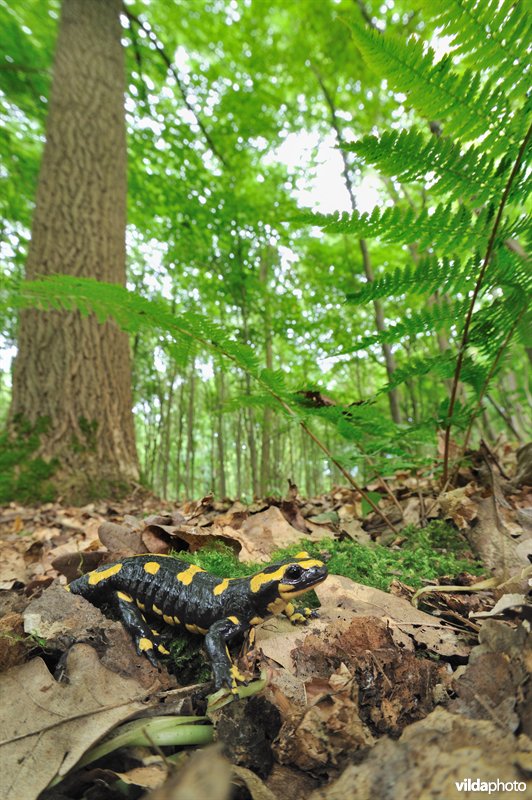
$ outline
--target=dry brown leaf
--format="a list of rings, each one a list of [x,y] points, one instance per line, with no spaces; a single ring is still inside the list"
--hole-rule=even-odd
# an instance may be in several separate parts
[[[467,531],[467,538],[470,544],[485,566],[497,576],[506,579],[511,575],[520,574],[523,568],[528,567],[530,563],[527,557],[530,535],[524,531],[521,537],[513,537],[508,531],[501,518],[495,498],[492,496],[479,499],[477,504],[478,516],[477,524]]]
[[[240,544],[239,561],[267,562],[275,550],[301,542],[303,537],[301,532],[288,523],[280,510],[274,506],[270,506],[267,510],[260,512],[249,517],[238,531],[228,526],[218,526],[215,522],[212,528],[212,535],[232,539]],[[327,533],[320,528],[320,535],[316,537],[309,537],[312,542],[323,537]]]
[[[480,644],[472,650],[469,663],[463,672],[454,682],[454,687],[457,697],[449,707],[453,712],[462,714],[474,719],[485,719],[494,721],[503,730],[516,731],[522,723],[522,730],[527,730],[526,725],[532,726],[532,719],[529,708],[532,702],[527,686],[532,664],[532,636],[523,624],[515,628],[494,620],[486,620],[480,629],[479,638]]]
[[[244,767],[233,765],[232,772],[236,783],[244,786],[249,794],[252,800],[277,800],[276,796],[254,772]]]
[[[477,487],[472,482],[465,486],[455,489],[442,494],[439,500],[443,518],[452,520],[457,527],[462,530],[468,529],[472,520],[476,519],[478,515],[477,503],[471,499]]]
[[[303,712],[294,714],[285,721],[276,742],[276,756],[281,763],[294,765],[302,770],[311,771],[329,769],[354,752],[372,746],[374,740],[371,734],[360,718],[358,702],[358,687],[345,665],[341,664],[338,670],[328,679],[314,678],[306,682],[307,704]]]
[[[0,705],[2,716],[2,739],[0,743],[0,756],[2,764],[3,800],[34,800],[56,775],[64,776],[76,763],[90,746],[119,723],[145,707],[146,689],[133,680],[116,675],[102,667],[95,651],[90,646],[79,644],[70,651],[66,664],[66,682],[57,683],[41,659],[35,659],[21,667],[16,667],[0,676]]]
[[[325,613],[329,608],[349,610],[365,616],[372,615],[387,621],[393,631],[397,629],[437,654],[445,656],[467,656],[470,648],[461,636],[441,621],[413,607],[408,601],[375,588],[356,583],[348,578],[331,574],[326,581],[315,589]]]
[[[185,765],[167,781],[161,786],[145,796],[145,800],[228,800],[231,793],[231,764],[221,755],[219,746],[213,745],[193,753]]]
[[[133,555],[145,551],[140,533],[132,529],[125,525],[121,525],[111,522],[104,522],[99,528],[99,538],[102,544],[108,549],[110,553],[120,553],[125,556]]]

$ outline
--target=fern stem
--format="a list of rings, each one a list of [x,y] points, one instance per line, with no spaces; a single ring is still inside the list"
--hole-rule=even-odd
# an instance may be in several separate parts
[[[493,376],[504,351],[513,337],[516,329],[524,314],[526,309],[524,307],[518,316],[517,316],[506,337],[500,346],[493,362],[481,388],[467,428],[461,450],[461,459],[468,445],[472,430],[473,425],[476,418],[481,411],[483,398],[486,393]]]
[[[446,423],[443,463],[443,474],[442,478],[443,484],[447,483],[448,475],[451,425],[451,421],[454,410],[463,361],[469,340],[469,333],[475,304],[489,263],[494,249],[496,236],[499,228],[505,206],[514,180],[519,170],[527,147],[532,134],[532,124],[528,130],[519,149],[513,168],[505,187],[493,226],[486,252],[471,299],[465,322],[454,375]]]

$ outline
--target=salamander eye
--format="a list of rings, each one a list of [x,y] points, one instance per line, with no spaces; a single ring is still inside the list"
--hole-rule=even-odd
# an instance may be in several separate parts
[[[298,579],[303,573],[303,569],[299,566],[294,564],[288,567],[285,572],[285,577],[292,579]]]

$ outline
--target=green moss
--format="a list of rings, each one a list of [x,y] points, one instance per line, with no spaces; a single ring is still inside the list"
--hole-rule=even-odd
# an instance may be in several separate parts
[[[192,683],[201,683],[209,681],[212,675],[212,668],[203,648],[203,637],[177,630],[173,634],[171,641],[165,643],[170,653],[168,660],[171,670],[177,677],[180,684],[185,685]]]
[[[482,574],[482,566],[470,556],[465,538],[454,528],[443,521],[434,521],[424,528],[406,527],[400,534],[406,538],[401,546],[392,548],[379,545],[365,546],[349,540],[339,541],[327,539],[314,543],[303,540],[298,544],[280,550],[273,554],[272,563],[288,558],[305,548],[313,557],[322,558],[326,557],[330,573],[348,577],[359,583],[387,590],[393,579],[398,579],[415,588],[421,587],[426,581],[446,576],[453,576],[465,571],[474,574]],[[264,564],[240,563],[230,547],[217,541],[193,553],[177,553],[179,558],[198,565],[220,577],[238,577],[248,575],[260,569]]]
[[[81,441],[75,436],[72,437],[71,447],[73,451],[77,453],[88,452],[95,452],[97,444],[97,432],[98,424],[97,420],[90,421],[82,416],[78,418],[78,425],[84,439]]]
[[[331,573],[348,577],[359,583],[387,590],[394,579],[398,579],[414,588],[420,588],[428,580],[432,580],[445,576],[454,576],[464,571],[479,575],[483,573],[482,566],[471,557],[464,537],[456,529],[442,521],[434,521],[424,528],[406,527],[400,533],[406,538],[401,546],[392,548],[379,545],[365,546],[349,540],[339,541],[323,540],[317,544],[307,543],[304,548],[317,558],[326,553],[330,556],[327,563]],[[301,548],[302,543],[274,554],[274,560],[295,554]]]
[[[243,563],[239,561],[233,549],[228,545],[220,541],[214,541],[194,553],[181,551],[172,553],[178,558],[201,567],[217,577],[243,577],[251,574],[259,570],[264,565],[249,562]]]
[[[40,457],[32,457],[39,445],[41,435],[49,429],[49,419],[42,418],[33,426],[22,420],[15,420],[11,430],[3,432],[0,436],[0,504],[17,500],[23,503],[42,502],[49,502],[55,499],[57,493],[50,480],[60,464],[57,459],[46,461]]]

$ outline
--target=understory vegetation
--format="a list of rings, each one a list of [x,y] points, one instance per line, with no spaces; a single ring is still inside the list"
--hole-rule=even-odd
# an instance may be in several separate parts
[[[16,313],[22,307],[95,313],[101,321],[111,317],[131,336],[137,445],[143,482],[164,498],[191,497],[207,493],[246,498],[283,493],[292,477],[306,494],[320,493],[339,481],[360,485],[401,470],[441,475],[445,484],[476,439],[525,440],[526,372],[530,357],[530,238],[527,160],[531,134],[527,102],[529,21],[522,3],[467,0],[382,5],[332,2],[231,3],[224,12],[207,3],[126,5],[122,19],[127,71],[126,114],[129,156],[127,288],[67,274],[22,281],[49,90],[49,67],[58,12],[53,2],[45,15],[39,3],[0,9],[3,27],[10,35],[9,68],[0,74],[7,121],[0,143],[3,217],[0,298],[6,353],[16,346]],[[6,420],[10,398],[9,365],[4,359],[0,387],[0,416]],[[13,496],[27,497],[21,482],[12,484]],[[295,164],[292,149],[307,152]]]

